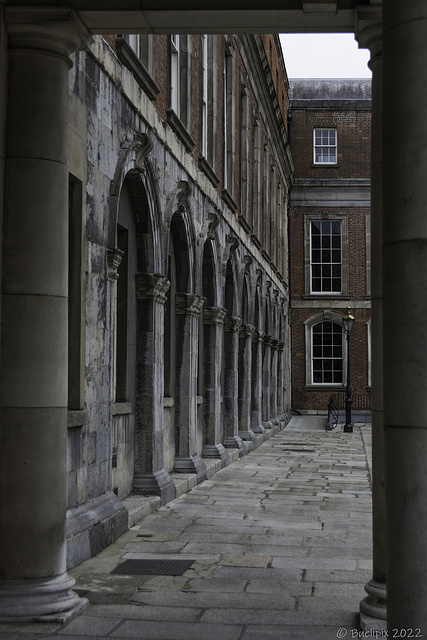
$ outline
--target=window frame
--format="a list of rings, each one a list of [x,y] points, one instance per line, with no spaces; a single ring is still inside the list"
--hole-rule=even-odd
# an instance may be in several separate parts
[[[320,166],[324,165],[329,166],[337,165],[338,161],[338,144],[337,127],[315,127],[313,130],[313,165]],[[316,143],[316,133],[319,132],[334,132],[334,144],[330,144]],[[316,158],[316,150],[318,149],[324,150],[325,149],[329,150],[334,149],[335,151],[335,160],[325,160],[322,152],[322,160],[318,161]]]
[[[180,97],[181,99],[180,90],[180,34],[171,34],[170,37],[170,106],[178,117],[180,117]]]
[[[313,295],[340,295],[342,291],[342,220],[337,220],[321,219],[319,220],[311,220],[310,225],[310,293]],[[314,240],[313,226],[318,223],[320,227],[319,231],[320,247],[313,247]],[[315,250],[319,251],[320,258],[318,262],[314,262],[313,258],[313,254]],[[333,238],[339,235],[339,248],[333,246]],[[339,277],[333,275],[333,267],[339,264]],[[339,250],[339,261],[333,261],[333,252]],[[330,267],[330,275],[328,279],[324,273],[323,267]],[[328,233],[324,232],[321,227],[326,223],[331,227]],[[320,271],[319,276],[314,276],[314,266],[320,266]],[[323,238],[329,238],[329,248],[323,246]],[[333,281],[339,279],[339,288],[333,289]],[[320,288],[314,289],[314,280],[320,280]],[[323,260],[323,254],[328,251],[330,255],[329,260]],[[339,234],[334,232],[333,225],[339,224]],[[331,289],[324,288],[325,284],[329,278]]]
[[[349,293],[349,251],[348,228],[348,216],[347,212],[318,212],[314,213],[305,213],[304,220],[305,263],[305,297],[314,298],[323,298],[327,299],[348,297]],[[341,223],[341,292],[321,292],[312,290],[312,258],[311,223],[316,221],[327,221],[331,222],[338,221]]]
[[[202,33],[201,38],[201,96],[201,142],[200,149],[201,155],[208,159],[208,36]]]
[[[304,321],[305,333],[306,374],[306,388],[325,389],[331,388],[336,389],[345,388],[346,382],[347,360],[347,353],[344,327],[343,316],[331,310],[325,310],[311,316]],[[340,326],[342,330],[342,382],[313,382],[313,327],[314,327],[324,322],[331,322]]]
[[[330,320],[322,320],[322,321],[312,325],[311,330],[312,351],[311,362],[311,379],[313,385],[342,386],[344,378],[343,364],[344,346],[345,345],[344,332],[342,326],[337,323]],[[328,381],[324,379],[327,372],[324,365],[325,361],[340,362],[340,368],[336,369],[333,363],[331,370],[331,377],[334,378],[336,373],[340,374],[340,381],[332,380]],[[324,326],[331,325],[332,330],[330,334],[331,336],[331,344],[327,345],[324,339],[325,334]],[[315,362],[322,362],[321,366],[319,370],[322,380],[315,380],[315,376],[318,372],[315,368]],[[321,344],[315,345],[315,335],[322,335]],[[329,345],[331,348],[331,356],[324,355],[324,351]],[[320,347],[322,351],[322,356],[315,355],[315,347]],[[340,345],[334,342],[334,335],[340,335]],[[334,353],[335,348],[340,348],[340,356],[336,357]],[[315,334],[315,329],[322,326],[322,331]],[[334,330],[334,327],[340,327],[340,332]]]

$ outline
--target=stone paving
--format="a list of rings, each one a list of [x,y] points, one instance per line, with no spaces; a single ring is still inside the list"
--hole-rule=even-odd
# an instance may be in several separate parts
[[[185,494],[141,520],[108,549],[70,572],[76,579],[76,590],[91,603],[80,615],[63,624],[52,623],[0,625],[0,640],[75,640],[109,638],[116,640],[330,640],[337,637],[357,637],[359,601],[366,595],[362,586],[371,578],[371,512],[370,463],[371,429],[369,424],[355,425],[354,434],[344,434],[340,429],[330,432],[324,430],[325,419],[317,417],[296,417],[286,428],[252,452]],[[166,559],[194,559],[193,565],[181,576],[121,575],[110,572],[127,559]]]

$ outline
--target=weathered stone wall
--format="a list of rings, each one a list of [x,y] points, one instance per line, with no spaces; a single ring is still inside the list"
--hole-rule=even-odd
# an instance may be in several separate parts
[[[275,193],[277,187],[285,199],[291,166],[285,142],[280,136],[284,123],[274,110],[268,111],[273,83],[265,83],[243,67],[249,56],[266,56],[262,44],[233,42],[237,62],[235,70],[236,147],[234,196],[239,204],[241,81],[249,88],[249,113],[256,109],[263,126],[265,171],[264,199],[256,212],[272,230],[265,245],[252,241],[250,220],[254,220],[251,195],[244,214],[223,198],[223,191],[199,165],[200,94],[199,35],[192,40],[192,93],[191,136],[197,142],[192,150],[168,122],[168,49],[166,36],[155,40],[157,99],[151,99],[117,58],[113,43],[97,37],[89,53],[76,53],[70,77],[71,218],[82,217],[72,230],[70,265],[79,260],[80,270],[70,269],[70,380],[68,529],[69,565],[76,564],[112,541],[125,527],[125,513],[120,500],[131,493],[158,494],[164,503],[175,496],[173,473],[195,473],[199,482],[206,477],[205,457],[219,458],[223,467],[229,462],[228,446],[243,451],[255,446],[286,421],[290,406],[283,400],[284,388],[289,389],[288,295],[284,275],[277,268],[285,263],[286,239],[281,221],[284,210]],[[243,326],[234,361],[227,365],[224,348],[225,320],[233,315]],[[252,378],[252,331],[265,334],[268,346],[257,381]],[[236,414],[226,412],[222,387],[226,365],[240,395]],[[264,398],[262,415],[250,409],[255,386]],[[218,61],[223,59],[223,37],[217,36]],[[222,97],[218,98],[218,131],[221,127]],[[221,156],[215,162],[221,179]],[[224,76],[219,71],[217,80],[220,88]],[[262,379],[268,380],[268,389],[262,389]],[[245,449],[241,438],[250,441]],[[221,140],[215,147],[221,152]],[[251,123],[247,135],[251,140]]]

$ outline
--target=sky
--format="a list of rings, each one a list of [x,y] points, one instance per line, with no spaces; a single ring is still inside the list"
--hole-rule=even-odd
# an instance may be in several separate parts
[[[367,65],[370,55],[369,49],[359,49],[353,34],[280,34],[286,68],[289,78],[371,78],[371,71]]]

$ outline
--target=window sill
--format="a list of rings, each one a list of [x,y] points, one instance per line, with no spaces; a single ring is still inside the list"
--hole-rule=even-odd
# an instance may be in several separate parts
[[[256,247],[256,248],[260,249],[262,245],[261,241],[258,238],[254,233],[252,233],[251,238],[252,241]]]
[[[122,36],[116,36],[116,48],[117,56],[124,66],[132,72],[138,84],[152,101],[156,100],[157,96],[160,92],[160,89],[152,78],[147,70],[124,37]]]
[[[335,293],[327,294],[323,293],[319,294],[314,293],[312,294],[305,294],[301,297],[306,300],[350,300],[350,295],[347,293]]]
[[[68,425],[67,423],[68,428],[79,427],[84,426],[88,424],[90,420],[88,411],[80,410],[68,410]]]
[[[341,165],[338,163],[312,163],[311,166],[313,168],[339,168]]]
[[[183,144],[187,152],[191,152],[194,148],[195,144],[190,134],[173,109],[166,109],[166,119],[168,123],[179,139]]]
[[[217,187],[220,181],[209,163],[204,156],[200,155],[198,159],[198,167],[205,175],[210,181],[215,188]]]
[[[240,224],[246,233],[249,234],[251,231],[251,226],[247,220],[246,220],[242,214],[239,214],[238,218]]]
[[[222,198],[225,203],[230,210],[234,213],[237,211],[238,207],[228,191],[224,189],[222,191]]]
[[[124,415],[131,414],[133,410],[132,408],[132,404],[131,403],[123,402],[119,402],[117,403],[113,403],[112,410],[112,414],[113,416],[118,415]]]
[[[345,385],[340,383],[338,384],[332,384],[328,383],[326,384],[308,385],[304,386],[304,390],[309,392],[314,391],[343,391],[347,390]]]

